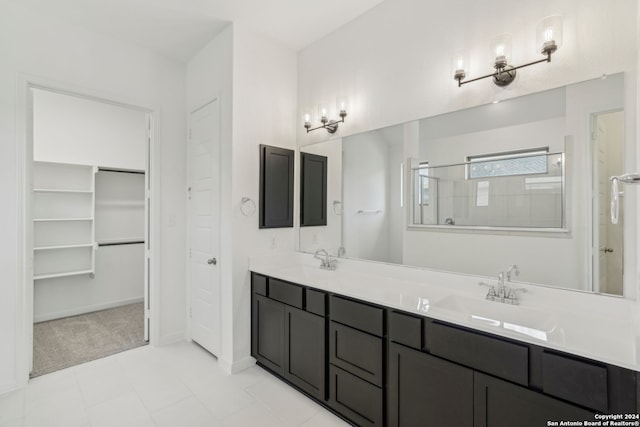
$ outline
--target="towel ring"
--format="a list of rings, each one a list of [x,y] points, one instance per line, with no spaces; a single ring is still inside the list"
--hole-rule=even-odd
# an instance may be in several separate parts
[[[254,214],[256,210],[256,205],[255,203],[251,198],[247,197],[242,197],[241,202],[240,209],[241,213],[245,216],[250,216]]]

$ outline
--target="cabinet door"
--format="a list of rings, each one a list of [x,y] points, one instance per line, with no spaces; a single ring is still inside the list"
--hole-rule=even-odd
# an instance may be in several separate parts
[[[595,420],[593,413],[543,394],[521,387],[511,383],[476,372],[474,376],[474,427],[536,427],[549,425],[548,421],[576,421]]]
[[[301,153],[301,175],[300,198],[300,226],[322,226],[327,225],[327,157],[308,153]]]
[[[325,351],[326,347],[325,318],[291,307],[285,307],[285,341],[286,345],[285,356],[285,366],[284,377],[291,382],[317,399],[324,401],[326,390],[326,360]]]
[[[252,355],[262,365],[280,375],[284,374],[284,348],[285,341],[284,337],[285,327],[285,305],[254,293],[252,304]]]
[[[391,342],[389,349],[389,359],[388,408],[389,426],[415,427],[450,426],[471,427],[473,423],[473,371],[469,369]]]
[[[264,145],[260,145],[261,160],[260,165],[260,195],[259,228],[293,227],[293,199],[294,177],[294,151],[286,149]]]

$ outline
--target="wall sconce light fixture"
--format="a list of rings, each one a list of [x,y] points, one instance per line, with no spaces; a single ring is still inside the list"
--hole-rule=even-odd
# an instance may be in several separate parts
[[[511,35],[506,33],[494,37],[491,42],[491,58],[492,64],[496,71],[490,74],[464,81],[468,71],[468,57],[462,53],[455,54],[452,59],[452,67],[454,78],[460,87],[464,84],[491,77],[494,83],[499,86],[507,86],[516,78],[516,70],[522,68],[544,62],[551,62],[551,56],[562,44],[562,16],[549,16],[541,21],[537,27],[537,42],[541,50],[541,54],[546,56],[545,58],[517,66],[513,66],[509,64],[511,60]]]
[[[347,104],[346,100],[338,100],[337,107],[340,119],[338,120],[328,119],[328,109],[325,105],[321,105],[318,107],[321,125],[313,128],[311,128],[311,117],[310,113],[306,112],[303,114],[304,126],[307,132],[308,133],[315,130],[322,129],[326,129],[329,134],[333,134],[337,131],[339,123],[344,123],[347,112]]]

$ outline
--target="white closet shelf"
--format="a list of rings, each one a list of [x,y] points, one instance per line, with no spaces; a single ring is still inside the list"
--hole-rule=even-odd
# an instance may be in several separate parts
[[[32,278],[35,280],[38,280],[56,278],[64,277],[81,275],[88,274],[94,274],[94,270],[76,270],[78,271],[73,271],[58,273],[44,274],[40,275],[36,275]]]
[[[82,194],[93,194],[93,191],[89,190],[85,190],[65,189],[41,188],[34,188],[33,190],[34,192],[47,193],[61,193]]]
[[[61,249],[85,248],[90,248],[95,246],[91,243],[86,243],[88,244],[78,244],[62,245],[48,246],[34,247],[34,251],[52,250]]]
[[[34,218],[33,221],[36,222],[51,222],[70,221],[93,221],[93,218],[87,217],[85,218]]]

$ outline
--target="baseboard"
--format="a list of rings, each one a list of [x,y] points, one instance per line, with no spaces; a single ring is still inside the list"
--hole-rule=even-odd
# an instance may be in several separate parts
[[[183,341],[186,339],[185,334],[184,332],[177,332],[165,335],[159,337],[157,345],[159,346],[170,345],[178,342]]]
[[[235,374],[251,367],[255,365],[256,361],[253,357],[249,356],[235,362],[230,362],[226,359],[218,358],[218,362],[220,367],[226,372],[231,374]]]
[[[18,385],[16,381],[12,379],[12,381],[5,382],[1,384],[0,385],[0,396],[6,393],[8,393],[14,391],[18,389]]]
[[[143,302],[145,297],[138,297],[126,299],[88,306],[84,306],[58,312],[34,315],[34,323],[74,316],[97,311],[135,303]]]

